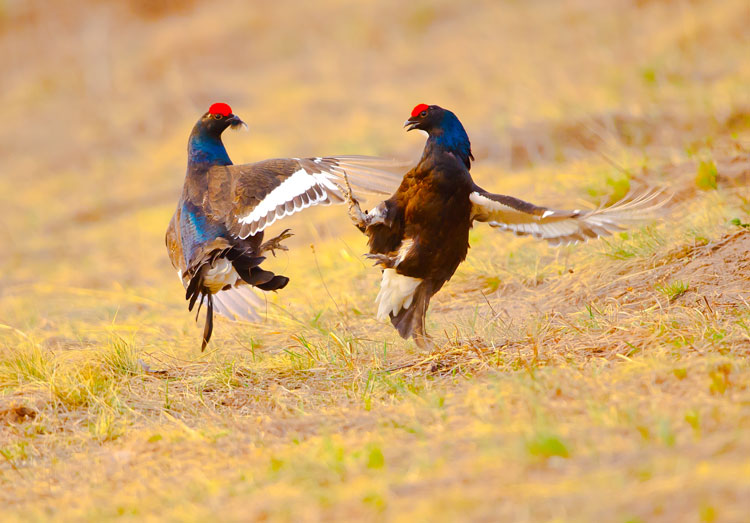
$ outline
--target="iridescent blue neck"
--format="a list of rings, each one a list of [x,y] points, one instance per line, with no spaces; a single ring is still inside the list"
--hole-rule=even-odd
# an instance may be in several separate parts
[[[232,163],[222,142],[220,136],[212,136],[202,132],[196,132],[194,131],[189,138],[188,149],[188,163],[195,164],[224,165],[231,165]]]
[[[447,110],[439,127],[431,130],[428,144],[432,144],[437,148],[445,150],[454,154],[461,159],[468,169],[470,167],[470,163],[473,158],[469,138],[463,126],[455,115],[455,114]]]

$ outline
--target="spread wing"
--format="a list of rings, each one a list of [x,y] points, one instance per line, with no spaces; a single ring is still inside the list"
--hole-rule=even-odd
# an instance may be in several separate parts
[[[345,171],[357,196],[373,195],[388,196],[395,192],[401,182],[405,162],[362,156],[338,156],[332,157],[274,159],[249,164],[212,167],[208,173],[208,212],[216,218],[222,218],[229,232],[243,239],[262,231],[277,220],[314,205],[324,205],[344,202],[340,187],[344,182],[343,176]]]
[[[608,207],[602,207],[592,210],[556,210],[538,206],[513,197],[489,193],[475,185],[475,191],[469,196],[472,203],[472,218],[477,221],[487,222],[490,226],[510,231],[518,235],[531,235],[536,238],[545,240],[554,245],[574,243],[611,234],[643,221],[649,213],[664,205],[669,199],[659,199],[660,191],[647,191],[633,196],[629,196]]]

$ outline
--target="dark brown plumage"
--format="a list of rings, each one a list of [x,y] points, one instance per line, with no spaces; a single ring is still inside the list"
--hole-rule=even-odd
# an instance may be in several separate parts
[[[425,130],[429,136],[419,163],[405,175],[399,187],[392,196],[367,213],[361,211],[357,202],[349,192],[350,214],[354,222],[369,238],[370,257],[384,269],[378,301],[378,318],[388,318],[403,338],[413,337],[418,345],[425,346],[428,339],[425,332],[424,319],[431,298],[451,277],[467,255],[469,231],[475,221],[487,222],[494,227],[509,230],[520,235],[528,234],[555,244],[582,241],[611,233],[643,218],[643,213],[661,205],[652,203],[657,193],[645,193],[636,198],[594,211],[558,211],[539,206],[508,196],[489,193],[474,183],[469,172],[473,158],[469,138],[460,122],[453,113],[434,105],[419,104],[405,124],[411,129]]]

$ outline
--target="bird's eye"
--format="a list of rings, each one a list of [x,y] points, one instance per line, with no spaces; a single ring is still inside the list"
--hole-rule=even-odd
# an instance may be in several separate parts
[[[220,114],[212,114],[213,118],[218,120],[222,118],[222,115]]]
[[[421,117],[425,117],[427,115],[427,111],[425,110],[423,110],[420,114]]]

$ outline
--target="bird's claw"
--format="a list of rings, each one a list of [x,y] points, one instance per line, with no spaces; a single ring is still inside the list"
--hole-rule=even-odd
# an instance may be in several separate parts
[[[348,213],[354,225],[363,230],[367,225],[367,214],[361,210],[358,200],[354,197],[347,173],[343,170],[343,176],[345,184],[343,187],[339,186],[344,198],[348,203]]]
[[[260,248],[261,253],[270,251],[274,257],[276,256],[275,251],[278,250],[284,251],[288,251],[287,247],[281,244],[281,242],[293,236],[289,229],[286,229],[278,235],[262,244]]]
[[[380,254],[374,254],[365,254],[364,256],[369,259],[375,261],[374,266],[380,265],[384,268],[393,268],[396,264],[396,259],[392,257],[386,255]]]
[[[349,180],[348,175],[344,169],[343,174],[345,186],[340,188],[346,200],[349,202],[350,208],[353,206],[359,206],[358,201],[354,198],[352,189]]]

